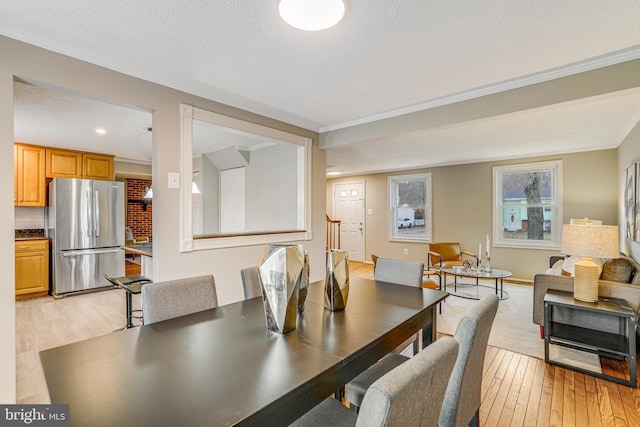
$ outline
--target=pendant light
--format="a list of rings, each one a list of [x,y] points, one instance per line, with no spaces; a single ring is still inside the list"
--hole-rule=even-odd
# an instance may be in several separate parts
[[[288,24],[295,28],[306,31],[319,31],[327,29],[337,24],[343,17],[345,10],[345,6],[343,0],[280,0],[278,8],[281,18]]]

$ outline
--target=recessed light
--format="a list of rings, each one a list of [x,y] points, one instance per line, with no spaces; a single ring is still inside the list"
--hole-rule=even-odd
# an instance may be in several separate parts
[[[336,176],[341,174],[341,172],[337,171],[331,171],[326,173],[327,176]]]
[[[295,28],[306,31],[319,31],[327,29],[337,24],[343,17],[345,10],[345,6],[343,0],[280,0],[278,8],[280,15],[285,22]]]
[[[101,128],[96,128],[95,131],[97,134],[104,135],[107,133],[105,129]]]

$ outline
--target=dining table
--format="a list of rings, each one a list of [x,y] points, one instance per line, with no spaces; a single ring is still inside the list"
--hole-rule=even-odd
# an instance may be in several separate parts
[[[332,312],[324,307],[324,280],[309,284],[304,311],[298,315],[296,330],[283,334],[267,330],[262,297],[248,299],[200,312],[42,351],[40,357],[52,404],[69,404],[69,421],[71,426],[165,426],[288,425],[419,331],[424,329],[423,346],[436,339],[436,306],[448,296],[446,292],[400,285],[362,278],[351,277],[348,300],[345,310]]]

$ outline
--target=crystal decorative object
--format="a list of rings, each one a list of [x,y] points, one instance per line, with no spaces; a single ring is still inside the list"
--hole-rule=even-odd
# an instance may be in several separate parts
[[[349,291],[348,251],[344,250],[332,249],[327,252],[326,276],[324,294],[324,304],[325,308],[331,311],[338,311],[344,309],[347,302]]]
[[[304,254],[300,245],[275,244],[266,246],[258,268],[262,287],[264,307],[267,328],[272,331],[284,334],[296,328],[298,304],[298,294],[304,271]]]

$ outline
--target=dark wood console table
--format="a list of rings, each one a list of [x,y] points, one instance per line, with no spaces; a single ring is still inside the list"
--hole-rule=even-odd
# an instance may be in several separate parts
[[[636,330],[637,316],[634,310],[627,306],[626,301],[620,299],[608,298],[594,303],[575,300],[572,293],[550,289],[546,294],[544,300],[545,361],[545,362],[591,375],[635,388],[637,384],[636,371]],[[558,345],[609,357],[627,358],[629,363],[629,380],[592,371],[549,359],[549,345]],[[579,310],[613,317],[612,322],[618,321],[618,332],[614,333],[591,329],[578,325],[565,324],[553,321],[553,310],[559,306],[569,310]]]

